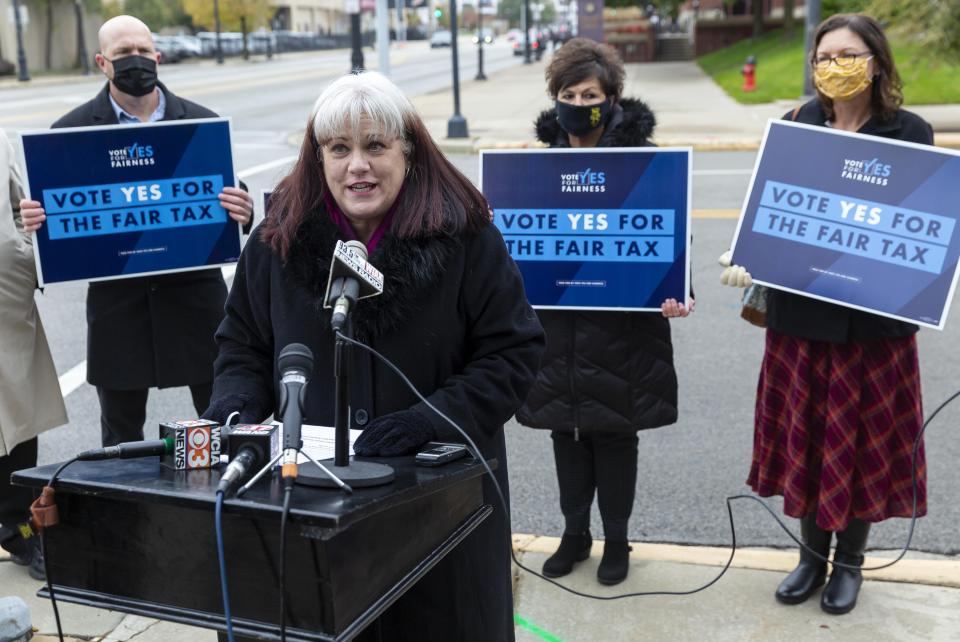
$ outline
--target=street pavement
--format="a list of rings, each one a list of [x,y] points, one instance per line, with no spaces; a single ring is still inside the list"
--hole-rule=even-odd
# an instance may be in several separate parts
[[[692,316],[672,323],[680,387],[680,421],[674,426],[641,433],[640,475],[629,537],[637,543],[628,582],[605,592],[690,589],[713,577],[731,539],[724,498],[743,491],[752,443],[752,406],[762,346],[762,332],[738,319],[738,292],[718,285],[717,256],[729,246],[766,118],[780,118],[795,102],[741,107],[724,94],[692,63],[629,65],[626,95],[646,99],[659,117],[656,143],[694,146],[693,276],[698,308]],[[950,434],[960,418],[960,402],[942,412],[927,434],[930,515],[919,521],[909,558],[929,562],[922,572],[869,580],[858,611],[840,618],[823,615],[814,602],[793,609],[776,605],[771,595],[782,573],[796,561],[789,540],[761,508],[741,501],[734,506],[738,543],[765,549],[736,556],[746,561],[708,590],[691,597],[647,597],[601,603],[573,597],[533,576],[518,571],[516,589],[519,640],[582,640],[819,639],[924,640],[960,639],[960,565],[957,535],[960,443]],[[292,161],[311,103],[326,83],[344,71],[347,52],[285,55],[274,61],[230,62],[222,69],[206,63],[161,67],[161,77],[173,90],[233,118],[237,172],[255,194],[274,185]],[[472,135],[467,141],[446,139],[446,122],[454,110],[449,84],[450,53],[411,44],[392,52],[395,78],[412,100],[442,148],[469,178],[478,181],[477,148],[531,146],[533,118],[550,103],[544,91],[543,62],[524,66],[504,47],[487,50],[487,82],[472,80],[470,47],[460,50],[464,64],[461,105]],[[100,442],[95,391],[84,382],[84,285],[50,286],[38,300],[66,396],[71,423],[41,436],[41,463],[57,461]],[[549,435],[511,423],[506,427],[510,465],[513,532],[538,534],[515,537],[516,548],[523,561],[537,570],[562,530]],[[46,127],[59,115],[93,95],[102,81],[45,79],[33,88],[0,81],[0,126],[14,132]],[[89,639],[130,640],[214,640],[211,632],[65,604],[61,611],[67,632]],[[956,358],[960,326],[949,324],[944,332],[922,331],[919,338],[927,414],[960,385],[960,364]],[[16,594],[29,601],[35,625],[45,634],[53,631],[50,607],[32,596],[37,584],[7,561],[0,561],[0,594]],[[147,422],[149,439],[160,420],[193,415],[186,390],[151,391]],[[960,106],[912,107],[934,123],[939,139],[949,145],[960,128]],[[905,540],[907,520],[891,520],[875,529],[872,546],[896,550]],[[593,576],[601,548],[568,579],[581,590],[602,592]],[[679,552],[650,548],[658,543],[681,545]],[[597,514],[592,525],[595,538],[603,537]],[[778,512],[778,501],[766,500]]]

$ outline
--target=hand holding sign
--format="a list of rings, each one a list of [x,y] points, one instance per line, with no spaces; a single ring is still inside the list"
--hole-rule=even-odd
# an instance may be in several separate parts
[[[46,219],[45,211],[39,202],[26,199],[22,199],[19,204],[21,217],[23,225],[24,232],[29,233],[33,232],[40,228]]]
[[[733,287],[745,288],[750,287],[753,283],[751,274],[743,267],[731,263],[732,252],[728,250],[721,255],[718,259],[718,263],[725,268],[721,275],[721,284]]]

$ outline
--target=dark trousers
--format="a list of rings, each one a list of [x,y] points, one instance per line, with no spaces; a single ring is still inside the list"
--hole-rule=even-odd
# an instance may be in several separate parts
[[[627,527],[634,501],[637,472],[638,438],[636,433],[590,433],[575,440],[572,435],[553,431],[552,436],[559,486],[561,509],[565,519],[565,533],[582,533],[589,529],[591,508],[595,488],[606,540],[626,541]]]
[[[34,498],[33,490],[24,487],[14,486],[10,483],[10,478],[13,473],[23,469],[35,467],[37,463],[38,449],[38,439],[35,437],[16,446],[5,456],[0,457],[0,524],[3,528],[0,532],[0,540],[16,531],[16,525],[29,520],[29,508]]]
[[[111,446],[123,442],[144,440],[143,426],[146,416],[146,406],[149,390],[114,390],[96,386],[101,408],[101,437],[103,446]],[[194,406],[198,417],[207,409],[212,392],[212,383],[189,386]]]

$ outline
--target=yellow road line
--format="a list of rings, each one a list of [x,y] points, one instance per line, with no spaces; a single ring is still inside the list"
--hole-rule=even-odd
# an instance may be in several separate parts
[[[698,219],[738,219],[740,215],[740,209],[694,209],[692,212],[692,217]]]

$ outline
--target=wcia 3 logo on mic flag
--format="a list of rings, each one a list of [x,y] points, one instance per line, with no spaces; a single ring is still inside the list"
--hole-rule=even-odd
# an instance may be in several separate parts
[[[37,259],[41,285],[66,281],[111,279],[147,274],[193,270],[237,262],[240,252],[240,228],[220,205],[218,196],[225,186],[236,185],[230,140],[230,124],[227,118],[132,125],[61,129],[23,134],[23,143],[30,197],[42,203],[48,219],[37,233]]]
[[[957,231],[957,187],[960,183],[960,154],[950,150],[774,120],[769,125],[735,238],[733,261],[750,271],[755,281],[784,290],[862,310],[942,330],[957,279],[960,236]]]
[[[522,273],[528,298],[536,308],[619,310],[660,310],[662,302],[670,297],[686,303],[689,291],[690,167],[691,150],[663,148],[581,149],[481,151],[481,184],[508,249]]]

